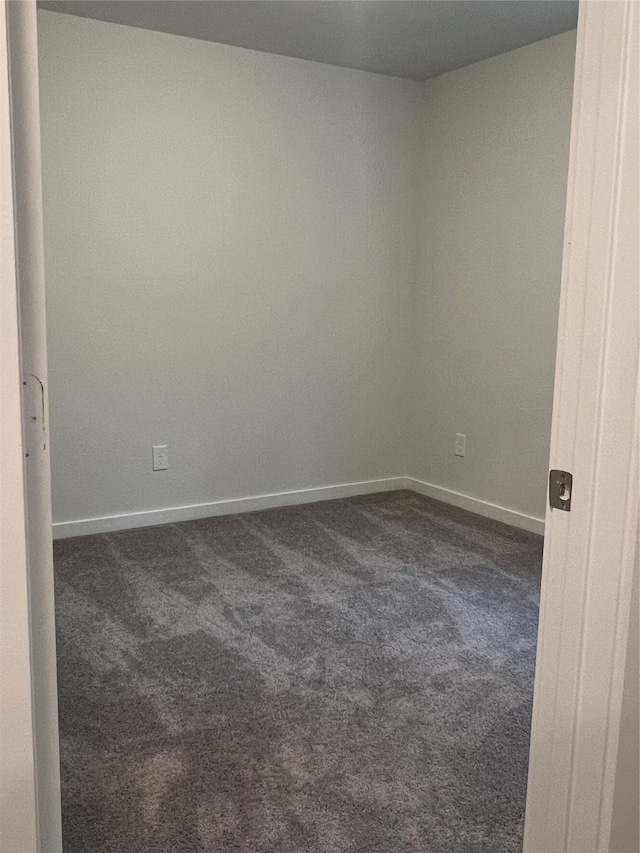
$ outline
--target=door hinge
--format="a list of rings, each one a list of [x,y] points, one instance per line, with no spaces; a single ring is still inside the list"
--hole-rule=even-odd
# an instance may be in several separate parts
[[[570,511],[572,494],[573,477],[570,472],[555,469],[550,471],[549,480],[549,502],[551,507],[565,511]]]

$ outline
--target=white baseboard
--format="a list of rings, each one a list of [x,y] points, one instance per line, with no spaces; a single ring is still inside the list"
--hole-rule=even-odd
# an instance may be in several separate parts
[[[544,535],[545,523],[543,519],[532,516],[438,486],[408,476],[405,480],[405,487],[420,494],[494,520],[540,535]]]
[[[403,477],[396,477],[283,492],[242,498],[223,500],[207,503],[128,513],[63,522],[53,523],[53,539],[57,539],[123,530],[236,513],[303,504],[313,502],[408,488],[407,479]]]
[[[544,520],[475,498],[410,477],[395,477],[380,479],[224,500],[207,503],[120,514],[53,523],[53,539],[57,539],[123,530],[216,516],[281,507],[402,489],[408,489],[423,495],[497,521],[538,534],[544,535]]]

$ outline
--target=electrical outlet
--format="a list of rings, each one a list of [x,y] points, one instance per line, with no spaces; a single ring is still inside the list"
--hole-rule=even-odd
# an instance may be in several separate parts
[[[466,435],[462,434],[456,434],[455,439],[455,455],[461,457],[465,457],[466,453]]]
[[[154,471],[165,470],[169,468],[168,455],[168,445],[152,446],[153,469]]]

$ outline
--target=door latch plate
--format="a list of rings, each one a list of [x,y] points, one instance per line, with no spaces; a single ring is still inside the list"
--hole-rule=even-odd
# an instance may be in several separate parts
[[[565,511],[570,511],[571,505],[573,478],[570,472],[554,469],[550,471],[549,480],[549,502],[551,507]]]
[[[44,387],[40,379],[32,374],[25,374],[23,378],[22,401],[24,424],[24,436],[25,456],[27,463],[32,464],[42,458],[46,448],[45,401]]]

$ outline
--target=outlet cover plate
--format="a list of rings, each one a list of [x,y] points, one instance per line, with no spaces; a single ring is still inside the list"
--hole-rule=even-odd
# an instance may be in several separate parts
[[[169,468],[168,457],[168,445],[161,445],[159,446],[153,446],[152,451],[153,469],[154,471],[165,470]]]

